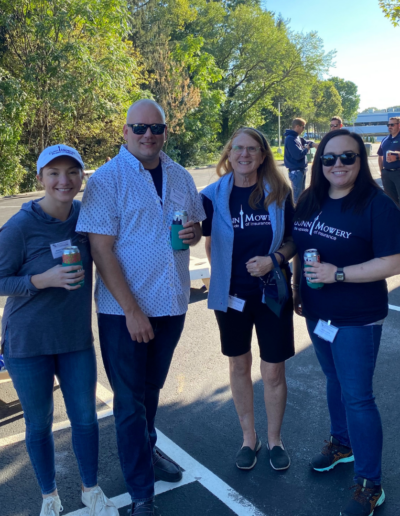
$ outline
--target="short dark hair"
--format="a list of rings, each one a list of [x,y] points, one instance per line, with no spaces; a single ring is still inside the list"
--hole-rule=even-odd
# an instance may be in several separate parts
[[[319,212],[328,194],[330,184],[323,173],[321,157],[328,142],[332,139],[339,136],[349,136],[357,142],[359,148],[360,160],[360,170],[352,190],[345,198],[342,205],[342,212],[352,208],[354,212],[361,213],[368,205],[372,197],[377,194],[380,188],[374,180],[370,171],[366,149],[362,138],[357,134],[346,129],[341,129],[329,132],[324,137],[318,147],[313,161],[310,186],[303,192],[299,199],[296,209],[295,216],[295,220],[307,220],[311,218],[313,214]]]
[[[331,118],[331,122],[332,121],[336,120],[337,121],[342,125],[343,123],[342,119],[338,116],[335,116]]]
[[[304,119],[300,118],[295,118],[292,122],[292,128],[296,127],[297,126],[305,126],[307,122]]]

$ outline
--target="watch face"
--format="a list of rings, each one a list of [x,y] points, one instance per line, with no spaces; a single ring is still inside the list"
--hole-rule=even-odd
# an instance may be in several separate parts
[[[337,281],[343,281],[344,279],[344,273],[342,272],[338,272],[340,273],[336,273],[336,277]]]

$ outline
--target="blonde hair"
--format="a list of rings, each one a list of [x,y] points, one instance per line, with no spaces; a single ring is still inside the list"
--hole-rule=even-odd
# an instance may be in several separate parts
[[[264,204],[266,211],[271,203],[275,202],[281,207],[285,201],[290,191],[289,187],[282,175],[278,170],[275,163],[271,149],[264,134],[256,129],[248,127],[240,127],[232,136],[223,149],[222,155],[217,165],[216,170],[219,178],[234,171],[228,155],[232,149],[232,142],[239,134],[247,134],[257,142],[264,157],[264,161],[259,167],[257,171],[257,183],[249,198],[249,204],[252,209],[259,209],[259,204],[264,194],[264,183],[267,182],[270,187],[270,193],[265,197]]]
[[[397,123],[400,123],[400,117],[398,116],[393,116],[395,117],[390,117],[389,120],[396,120]]]

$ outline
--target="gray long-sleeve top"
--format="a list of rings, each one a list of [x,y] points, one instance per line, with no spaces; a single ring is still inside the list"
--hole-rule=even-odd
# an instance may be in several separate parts
[[[92,262],[88,238],[75,232],[76,225],[80,209],[80,202],[74,200],[68,220],[63,222],[46,214],[36,200],[24,204],[19,212],[10,219],[0,230],[0,296],[8,296],[2,320],[2,331],[1,346],[3,347],[6,330],[10,357],[18,358],[78,351],[90,348],[93,344],[91,325],[92,279]],[[63,288],[49,288],[38,290],[31,282],[31,276],[42,273],[62,262],[61,257],[54,259],[50,245],[70,240],[70,245],[75,245],[79,247],[85,272],[85,285],[74,291],[68,291]]]

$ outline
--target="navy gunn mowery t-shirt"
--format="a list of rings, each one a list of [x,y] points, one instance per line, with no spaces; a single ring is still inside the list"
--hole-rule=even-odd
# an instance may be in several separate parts
[[[259,278],[251,276],[247,271],[246,262],[256,256],[268,256],[273,236],[269,214],[263,205],[266,196],[261,199],[258,210],[251,208],[249,204],[249,197],[256,186],[246,187],[233,186],[230,198],[229,205],[234,233],[234,240],[232,256],[232,266],[230,294],[245,298],[250,295],[261,294]],[[208,218],[202,222],[203,236],[211,236],[212,222],[214,211],[212,201],[203,195],[203,205]],[[293,217],[294,209],[289,195],[285,204],[285,237],[290,236],[292,232]]]
[[[334,200],[328,197],[319,213],[315,213],[309,220],[295,221],[293,227],[293,236],[304,270],[304,253],[307,249],[315,248],[320,252],[321,261],[342,267],[360,264],[376,258],[386,257],[400,253],[400,211],[391,199],[386,196],[381,190],[377,190],[364,212],[357,215],[352,208],[342,212],[343,198]],[[316,321],[322,319],[338,326],[361,326],[376,322],[386,317],[388,312],[388,292],[385,280],[363,283],[336,282],[331,284],[326,284],[319,290],[309,288],[302,273],[300,287],[302,300],[303,314],[308,318]]]

